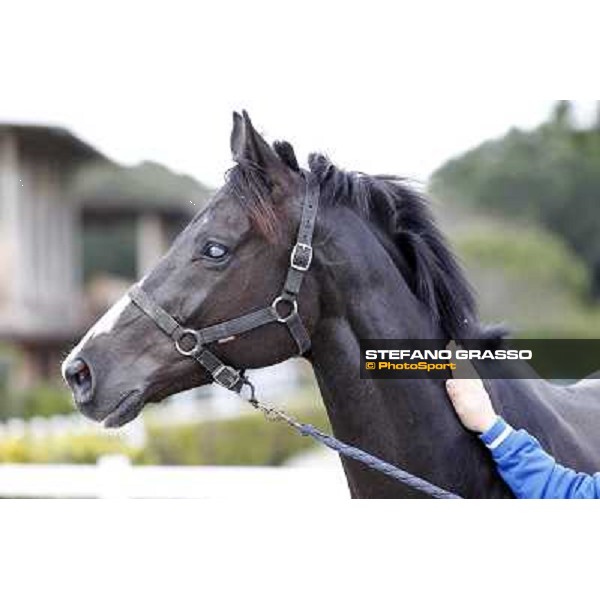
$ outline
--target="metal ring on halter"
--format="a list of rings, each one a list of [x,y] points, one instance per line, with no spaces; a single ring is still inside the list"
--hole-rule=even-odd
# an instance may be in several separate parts
[[[278,296],[273,302],[271,306],[275,313],[277,318],[277,322],[283,323],[287,323],[294,315],[298,313],[298,305],[296,299],[289,299],[282,296]],[[290,312],[285,316],[281,316],[278,310],[278,306],[279,306],[281,302],[285,302],[289,304],[291,308]]]
[[[184,356],[191,356],[195,355],[201,346],[201,341],[199,333],[197,331],[189,329],[185,329],[181,331],[178,337],[175,341],[175,345],[178,352]],[[193,337],[195,341],[195,345],[191,349],[187,350],[181,347],[181,341],[187,334]]]

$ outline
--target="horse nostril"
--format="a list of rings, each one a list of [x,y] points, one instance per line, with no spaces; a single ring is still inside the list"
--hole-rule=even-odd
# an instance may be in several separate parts
[[[92,386],[92,377],[91,372],[87,364],[80,358],[74,360],[66,366],[64,374],[68,384],[72,388],[75,398],[78,403],[84,403],[89,397],[89,393]]]

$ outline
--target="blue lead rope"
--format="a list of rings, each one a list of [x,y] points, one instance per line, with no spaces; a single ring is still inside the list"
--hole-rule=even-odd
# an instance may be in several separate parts
[[[348,458],[362,463],[371,469],[377,471],[435,499],[462,499],[461,497],[407,472],[368,453],[356,447],[346,444],[335,438],[326,434],[309,424],[300,423],[281,410],[263,404],[256,399],[254,386],[244,377],[244,385],[250,387],[251,395],[248,401],[254,408],[260,410],[270,420],[276,420],[284,422],[304,436],[308,437]]]
[[[372,469],[382,473],[402,483],[435,499],[462,499],[461,497],[445,490],[429,482],[411,474],[362,450],[344,443],[335,438],[320,431],[311,425],[305,424],[300,424],[299,430],[302,435],[307,436],[328,447],[346,457],[360,462]]]

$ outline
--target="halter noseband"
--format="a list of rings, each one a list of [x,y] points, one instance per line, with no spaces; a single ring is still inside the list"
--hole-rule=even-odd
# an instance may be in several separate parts
[[[215,382],[228,389],[239,393],[244,385],[249,383],[241,371],[224,363],[211,351],[206,347],[210,343],[223,341],[267,324],[275,322],[286,325],[297,346],[299,355],[303,354],[311,347],[310,338],[298,311],[298,296],[304,276],[311,266],[313,254],[312,240],[318,211],[319,193],[319,183],[311,173],[305,172],[304,177],[306,184],[301,219],[296,242],[290,256],[290,263],[282,291],[268,307],[213,325],[197,330],[185,328],[157,303],[137,284],[130,289],[128,294],[133,303],[145,314],[167,335],[173,340],[177,351],[184,356],[192,358],[208,371]]]

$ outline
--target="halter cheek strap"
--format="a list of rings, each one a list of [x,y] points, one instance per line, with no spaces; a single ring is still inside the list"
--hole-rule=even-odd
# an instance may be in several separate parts
[[[214,381],[226,388],[239,393],[244,385],[248,383],[242,372],[224,363],[211,351],[206,346],[211,343],[225,340],[274,322],[284,324],[297,345],[298,353],[302,356],[310,347],[310,338],[298,311],[298,296],[304,276],[311,266],[313,254],[312,242],[318,209],[319,195],[319,185],[315,177],[309,173],[304,173],[306,185],[301,219],[296,242],[290,256],[290,263],[281,294],[273,300],[271,305],[233,319],[197,330],[185,328],[165,310],[159,305],[137,284],[130,289],[129,296],[133,303],[145,314],[167,335],[174,341],[175,347],[180,354],[194,359],[211,374]]]
[[[144,313],[153,320],[156,325],[167,335],[172,339],[178,352],[195,360],[210,373],[215,381],[226,388],[239,392],[243,385],[243,380],[239,372],[223,363],[216,355],[199,343],[199,332],[191,329],[187,329],[182,326],[160,306],[152,300],[146,292],[137,285],[130,289],[129,296],[135,305]]]

